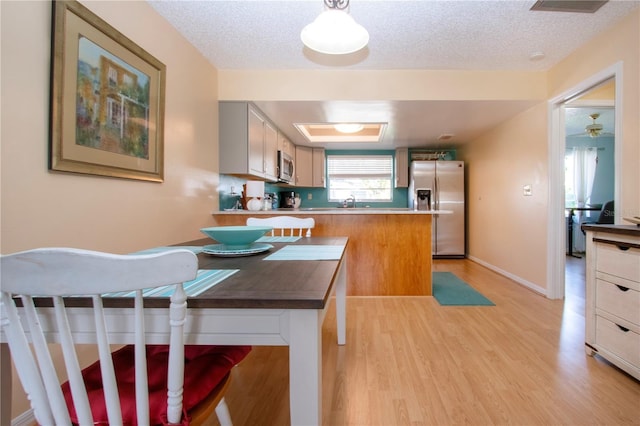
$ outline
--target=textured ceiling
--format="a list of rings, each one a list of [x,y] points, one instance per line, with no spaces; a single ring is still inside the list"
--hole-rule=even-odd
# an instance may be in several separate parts
[[[366,57],[360,62],[345,67],[360,69],[455,69],[478,70],[541,70],[549,68],[578,47],[638,6],[638,1],[610,1],[594,14],[530,11],[534,0],[472,1],[415,1],[351,0],[351,16],[369,31],[370,37]],[[322,11],[322,0],[260,1],[173,1],[150,1],[151,5],[170,22],[219,69],[306,69],[327,67],[313,61],[300,40],[300,31]],[[539,51],[546,53],[546,59],[537,62],[529,60],[529,54]]]
[[[150,5],[163,16],[218,69],[367,69],[546,70],[639,6],[639,0],[611,0],[593,14],[562,12],[529,11],[535,0],[464,1],[460,0],[351,0],[351,15],[370,32],[368,48],[347,57],[334,57],[318,54],[302,46],[299,32],[323,10],[322,0],[256,1],[161,1],[149,0]],[[413,146],[437,143],[437,137],[443,133],[456,133],[453,145],[464,143],[489,128],[529,107],[525,103],[497,102],[434,103],[430,102],[395,102],[361,103],[344,101],[354,112],[337,118],[351,121],[358,110],[369,107],[372,114],[387,112],[391,124],[385,135],[384,149],[399,144]],[[327,121],[326,112],[333,106],[319,101],[302,103],[270,102],[259,105],[295,143],[305,143],[291,125],[294,121],[308,122]],[[535,52],[544,52],[544,59],[533,61],[528,58]]]

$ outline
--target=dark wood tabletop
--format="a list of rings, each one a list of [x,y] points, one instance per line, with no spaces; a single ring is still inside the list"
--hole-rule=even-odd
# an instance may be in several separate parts
[[[344,252],[341,260],[263,260],[268,256],[286,245],[338,245],[347,246],[348,237],[304,237],[294,243],[281,243],[269,242],[275,247],[266,252],[254,255],[239,257],[219,257],[202,253],[198,255],[200,269],[238,269],[239,271],[198,296],[188,299],[188,306],[202,308],[245,308],[298,309],[322,309],[328,300],[339,265],[345,256]],[[200,246],[214,243],[209,238],[180,244],[188,246]]]
[[[196,296],[188,297],[187,304],[189,308],[294,309],[323,309],[328,301],[341,263],[346,261],[347,237],[303,237],[297,241],[284,243],[270,242],[273,248],[265,252],[248,256],[236,257],[219,257],[203,253],[198,254],[199,269],[209,269],[222,270],[235,269],[239,271]],[[338,245],[346,247],[340,260],[263,260],[286,245]],[[104,308],[133,308],[134,299],[130,297],[103,298]],[[148,308],[166,308],[169,304],[169,297],[145,297],[144,305]],[[65,297],[65,305],[72,307],[92,307],[92,299],[87,297]],[[213,240],[205,238],[177,244],[174,246],[202,246],[214,244]],[[46,307],[54,306],[51,298],[35,298],[36,305]]]

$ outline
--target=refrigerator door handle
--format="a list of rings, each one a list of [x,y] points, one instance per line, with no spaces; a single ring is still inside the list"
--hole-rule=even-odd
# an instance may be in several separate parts
[[[434,179],[434,188],[435,190],[433,196],[434,194],[434,210],[439,210],[439,178],[436,176]]]

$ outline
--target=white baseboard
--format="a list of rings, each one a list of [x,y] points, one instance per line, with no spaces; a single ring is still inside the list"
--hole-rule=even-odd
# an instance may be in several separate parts
[[[24,412],[18,416],[11,420],[11,426],[31,426],[36,423],[36,420],[32,409],[31,409]]]
[[[501,269],[482,260],[469,255],[466,255],[468,259],[504,276],[530,289],[535,292],[540,294],[548,298],[547,290],[535,284],[521,278],[515,275]]]

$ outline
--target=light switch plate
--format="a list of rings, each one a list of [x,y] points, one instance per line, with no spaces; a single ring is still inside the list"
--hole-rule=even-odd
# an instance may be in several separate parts
[[[529,184],[527,184],[523,186],[523,195],[526,196],[531,196],[532,194],[532,186]]]

